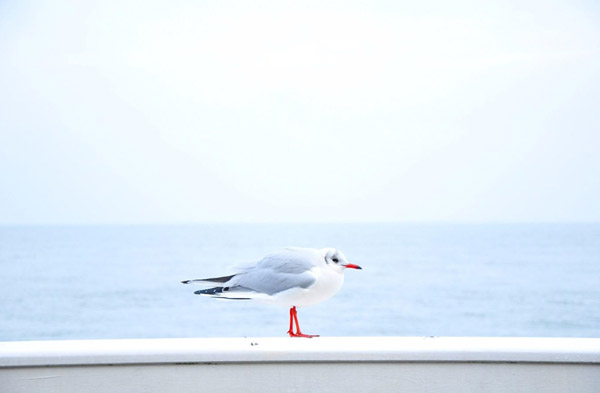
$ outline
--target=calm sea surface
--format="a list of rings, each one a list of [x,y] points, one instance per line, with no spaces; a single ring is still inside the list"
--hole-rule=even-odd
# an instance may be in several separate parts
[[[193,295],[193,287],[180,284],[180,280],[226,274],[232,264],[260,259],[266,253],[286,246],[335,247],[343,250],[348,260],[364,267],[361,271],[347,270],[345,285],[336,296],[321,304],[299,310],[299,321],[304,332],[329,336],[529,336],[600,337],[600,224],[323,224],[235,224],[207,225],[181,226],[122,226],[0,227],[0,341],[23,340],[179,337],[285,336],[288,326],[288,310],[280,307],[241,301],[222,301]]]

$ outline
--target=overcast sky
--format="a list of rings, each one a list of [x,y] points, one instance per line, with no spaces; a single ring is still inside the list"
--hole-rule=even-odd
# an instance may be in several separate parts
[[[182,1],[5,1],[0,2],[0,224],[229,222],[234,221],[600,221],[600,7],[596,1],[454,1],[274,2]]]

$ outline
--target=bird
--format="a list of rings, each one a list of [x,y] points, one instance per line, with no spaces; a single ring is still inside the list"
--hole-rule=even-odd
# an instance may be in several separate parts
[[[282,305],[290,308],[290,320],[288,333],[290,337],[303,337],[310,338],[320,336],[302,333],[298,322],[297,307],[306,307],[323,301],[335,295],[340,289],[344,281],[344,270],[349,269],[363,269],[358,265],[348,262],[342,252],[334,248],[325,248],[319,249],[295,247],[289,247],[269,253],[255,263],[237,266],[238,273],[217,277],[187,280],[182,281],[183,285],[196,283],[212,287],[195,291],[195,294],[221,299],[242,300],[255,300],[261,302]]]

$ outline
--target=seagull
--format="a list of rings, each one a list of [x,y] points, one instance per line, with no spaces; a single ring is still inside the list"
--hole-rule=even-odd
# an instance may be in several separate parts
[[[303,334],[300,329],[298,320],[296,307],[305,307],[321,302],[331,297],[339,291],[344,281],[344,272],[347,268],[363,269],[359,266],[348,262],[342,252],[334,248],[313,249],[309,248],[289,247],[268,254],[256,263],[243,266],[237,266],[238,273],[226,276],[181,281],[185,284],[196,283],[210,286],[215,285],[209,288],[195,291],[195,294],[222,299],[253,300],[282,305],[290,308],[290,324],[288,333],[290,337],[318,337],[318,335]]]

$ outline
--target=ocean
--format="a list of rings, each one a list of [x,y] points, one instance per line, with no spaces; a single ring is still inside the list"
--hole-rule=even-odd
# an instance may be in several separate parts
[[[194,287],[181,284],[180,280],[228,274],[233,264],[258,260],[266,253],[288,246],[340,248],[350,262],[361,265],[364,270],[348,270],[345,274],[345,284],[336,296],[316,306],[299,309],[298,316],[303,332],[325,336],[495,336],[600,337],[600,224],[477,224],[366,223],[362,224],[218,224],[129,226],[0,226],[0,341],[129,338],[286,336],[289,314],[287,308],[244,301],[225,301],[193,295]]]

